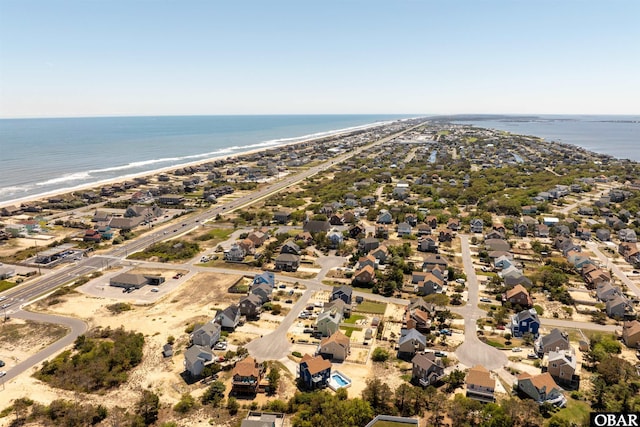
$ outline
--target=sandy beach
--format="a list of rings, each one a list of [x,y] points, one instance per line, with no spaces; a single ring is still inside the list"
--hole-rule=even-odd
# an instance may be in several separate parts
[[[142,177],[152,178],[164,173],[168,173],[182,168],[202,165],[215,161],[223,160],[227,161],[245,156],[249,156],[258,153],[281,148],[307,144],[311,142],[337,138],[349,135],[349,134],[377,127],[386,126],[393,122],[389,121],[387,122],[378,122],[365,125],[337,130],[335,132],[326,134],[297,141],[285,142],[277,145],[265,146],[246,151],[236,153],[220,155],[192,161],[138,173],[128,174],[114,178],[101,180],[79,185],[41,193],[36,195],[30,196],[4,201],[0,201],[0,208],[11,206],[19,206],[22,204],[43,201],[50,197],[73,193],[74,192],[95,189],[103,186],[107,186]]]

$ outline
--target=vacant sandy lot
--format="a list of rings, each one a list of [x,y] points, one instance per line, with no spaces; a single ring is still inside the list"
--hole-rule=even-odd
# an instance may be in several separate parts
[[[14,398],[28,396],[38,402],[47,403],[56,398],[81,399],[86,402],[101,403],[108,407],[117,406],[131,407],[143,389],[161,390],[161,404],[174,404],[183,392],[194,391],[194,397],[204,386],[200,384],[187,385],[179,375],[183,370],[183,359],[182,355],[189,337],[185,330],[189,324],[211,320],[217,308],[222,308],[239,300],[242,295],[226,293],[227,288],[237,281],[241,276],[207,273],[200,273],[181,285],[172,293],[163,297],[154,304],[142,306],[131,305],[131,310],[115,315],[106,307],[119,301],[115,299],[84,295],[76,291],[61,298],[62,302],[48,307],[45,300],[36,305],[38,309],[46,312],[78,317],[86,320],[90,328],[99,327],[123,328],[143,333],[145,337],[145,356],[142,363],[131,372],[129,380],[118,389],[107,392],[103,396],[69,392],[64,390],[54,389],[24,374],[6,384],[5,389],[0,395],[0,409],[8,406]],[[176,340],[174,347],[175,355],[171,358],[163,359],[161,351],[169,336],[174,336]],[[29,346],[31,341],[21,341],[13,344],[16,349]]]

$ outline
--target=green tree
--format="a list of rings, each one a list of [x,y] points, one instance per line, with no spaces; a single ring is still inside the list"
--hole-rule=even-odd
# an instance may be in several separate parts
[[[277,391],[279,383],[280,377],[281,377],[280,370],[277,366],[273,365],[272,365],[269,372],[268,377],[267,375],[269,386],[269,393],[274,395]]]
[[[226,388],[223,382],[219,381],[215,381],[206,389],[201,398],[201,401],[203,405],[210,404],[214,407],[218,407],[223,399],[225,394]]]
[[[235,397],[230,397],[228,400],[227,404],[227,408],[230,414],[233,415],[237,414],[238,411],[240,406]]]
[[[173,410],[180,413],[185,414],[192,410],[196,406],[196,401],[190,393],[184,393],[181,397],[180,401],[174,405]]]
[[[148,426],[156,422],[157,422],[160,405],[160,401],[159,396],[155,393],[151,391],[147,390],[143,390],[141,396],[136,405],[136,414],[140,416],[144,424]]]
[[[367,380],[366,386],[362,393],[363,400],[369,403],[369,404],[375,413],[387,413],[390,405],[390,398],[392,395],[390,387],[379,378],[374,378]]]
[[[389,352],[385,349],[380,347],[377,347],[373,352],[371,357],[372,361],[377,362],[384,362],[388,360],[390,356]]]

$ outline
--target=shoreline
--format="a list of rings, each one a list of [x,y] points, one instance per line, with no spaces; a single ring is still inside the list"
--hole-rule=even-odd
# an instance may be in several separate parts
[[[396,121],[403,121],[415,119],[416,118],[405,118],[407,119],[390,120],[345,128],[297,137],[283,138],[281,140],[304,138],[296,141],[284,142],[280,144],[258,147],[245,151],[234,153],[227,153],[169,166],[142,172],[124,175],[117,177],[104,179],[61,189],[49,191],[30,196],[4,201],[0,201],[0,208],[11,206],[19,206],[26,203],[39,202],[43,201],[48,197],[59,195],[69,194],[77,191],[93,189],[100,186],[111,185],[123,182],[127,180],[143,177],[155,177],[161,174],[177,170],[181,168],[206,164],[218,160],[229,160],[246,155],[250,155],[278,148],[298,145],[328,138],[333,138],[359,131],[365,131],[377,127],[387,126]]]

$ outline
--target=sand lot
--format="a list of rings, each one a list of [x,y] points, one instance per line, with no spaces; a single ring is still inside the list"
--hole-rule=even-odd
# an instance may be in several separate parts
[[[106,307],[119,301],[117,299],[85,295],[76,291],[61,298],[62,302],[48,307],[44,300],[34,308],[50,313],[79,317],[87,321],[90,327],[121,327],[143,333],[145,337],[145,356],[142,363],[131,372],[128,381],[122,386],[103,395],[83,394],[52,388],[25,373],[5,384],[5,389],[0,394],[0,409],[9,406],[12,399],[27,396],[38,402],[47,403],[56,398],[81,399],[86,402],[101,403],[108,407],[117,406],[130,407],[138,398],[141,389],[162,390],[161,403],[175,404],[183,392],[204,389],[202,384],[187,385],[179,375],[183,370],[183,352],[188,339],[185,328],[194,322],[211,320],[217,308],[222,308],[239,300],[242,295],[226,293],[227,288],[237,281],[241,276],[210,273],[201,273],[182,284],[172,293],[162,297],[154,304],[142,306],[131,305],[133,309],[114,315]],[[164,359],[160,351],[170,335],[176,338],[174,348],[175,354],[172,358]],[[24,341],[11,344],[16,348],[29,349],[29,342]],[[22,351],[20,358],[36,352],[41,346],[32,346],[33,352]]]

